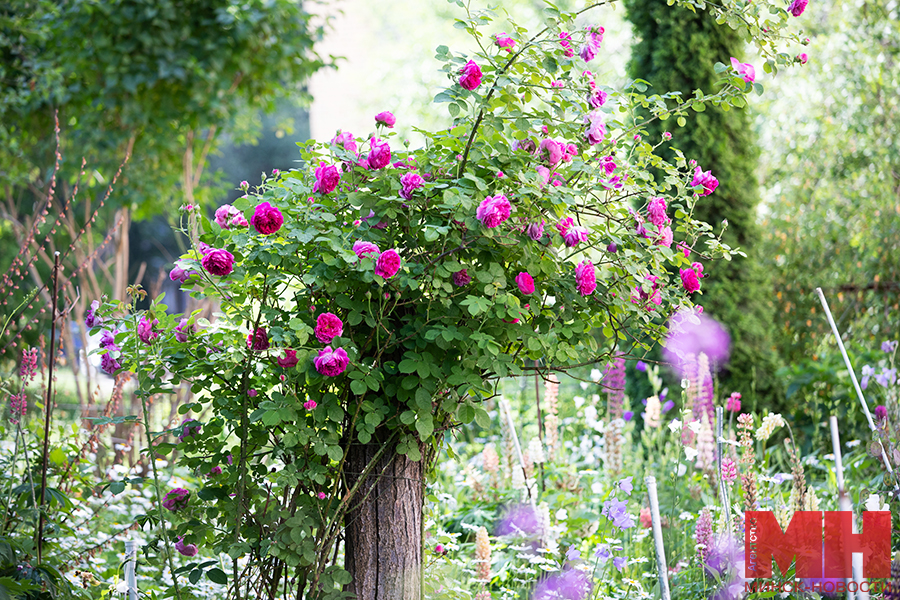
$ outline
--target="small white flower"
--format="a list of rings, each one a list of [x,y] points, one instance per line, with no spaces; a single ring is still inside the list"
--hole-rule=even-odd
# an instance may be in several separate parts
[[[868,498],[865,503],[866,511],[889,511],[890,509],[889,504],[883,504],[879,495],[877,494],[870,494]]]
[[[672,433],[676,432],[680,430],[682,426],[682,422],[676,418],[671,421],[667,426],[669,428]]]
[[[603,491],[603,487],[601,483],[599,482],[594,482],[591,486],[591,490],[593,494],[598,495],[600,495]]]
[[[568,514],[566,509],[561,509],[556,512],[555,516],[558,522],[559,521],[564,521],[568,519]]]
[[[679,463],[677,469],[676,473],[678,477],[684,476],[687,470],[687,466],[683,463]]]
[[[595,382],[599,383],[602,379],[602,372],[598,369],[592,369],[590,373],[590,379]]]
[[[695,434],[699,434],[701,427],[701,422],[697,420],[695,420],[688,424],[689,429]]]
[[[688,462],[692,462],[696,458],[698,454],[697,450],[686,445],[684,448],[685,453],[685,457]]]
[[[691,513],[684,511],[678,516],[679,520],[686,521],[693,520],[695,519],[695,515]]]
[[[853,448],[859,445],[860,445],[861,441],[859,440],[854,440],[846,442],[846,446],[849,448]]]

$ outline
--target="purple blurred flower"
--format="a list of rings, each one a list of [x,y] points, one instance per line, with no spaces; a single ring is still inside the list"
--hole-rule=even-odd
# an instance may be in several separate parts
[[[571,545],[566,552],[566,559],[569,561],[576,561],[581,560],[581,552],[573,545]]]
[[[704,569],[711,578],[722,582],[722,586],[711,596],[709,600],[736,600],[741,597],[743,592],[744,548],[735,537],[728,535],[720,535],[711,541],[706,560],[704,562]]]
[[[628,422],[629,421],[633,418],[634,414],[634,412],[629,410],[630,411],[624,411],[623,416],[624,421]]]
[[[883,420],[887,418],[887,411],[886,406],[882,405],[877,405],[874,411],[876,418],[880,420]]]
[[[862,367],[862,375],[860,383],[862,389],[866,389],[868,385],[869,380],[875,373],[875,369],[867,364]]]
[[[630,496],[630,495],[633,490],[633,484],[632,482],[633,476],[628,476],[617,483],[618,488]]]
[[[192,544],[184,544],[183,540],[183,536],[179,536],[174,546],[177,551],[181,554],[188,557],[193,557],[198,553],[198,549],[196,545]]]
[[[730,336],[721,323],[703,314],[696,314],[690,311],[680,311],[671,318],[669,325],[669,331],[663,353],[664,359],[672,365],[680,376],[684,376],[686,361],[690,355],[698,355],[702,352],[706,354],[714,370],[722,368],[728,361],[730,353]]]
[[[895,351],[898,346],[898,341],[896,340],[894,341],[884,341],[881,345],[881,350],[886,353],[891,353]]]
[[[603,515],[607,517],[612,522],[614,526],[620,529],[626,529],[634,527],[634,522],[632,518],[627,512],[627,504],[614,498],[604,501]]]
[[[595,556],[598,560],[599,565],[602,566],[608,562],[611,557],[611,553],[608,544],[600,544],[595,552]]]
[[[669,411],[673,408],[674,408],[675,404],[673,401],[670,400],[665,402],[662,406],[662,411],[663,413],[667,413]]]
[[[589,574],[576,569],[567,569],[559,573],[552,573],[537,583],[531,600],[582,600],[588,597],[592,589],[592,583]]]
[[[637,371],[646,372],[647,368],[647,364],[642,361],[637,361],[635,368]]]
[[[515,505],[506,509],[505,513],[498,523],[495,529],[494,536],[530,536],[537,535],[540,531],[540,521],[539,516],[533,507],[529,505]]]
[[[875,376],[876,382],[883,387],[887,387],[894,384],[896,378],[897,368],[889,369],[885,368],[881,373]]]
[[[622,572],[627,564],[627,557],[614,557],[613,560],[613,565],[618,571]]]

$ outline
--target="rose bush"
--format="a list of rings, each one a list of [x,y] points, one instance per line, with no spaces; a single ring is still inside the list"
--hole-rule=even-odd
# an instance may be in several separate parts
[[[334,552],[346,520],[364,528],[364,507],[379,500],[364,493],[387,468],[404,469],[389,492],[399,494],[397,480],[420,480],[445,431],[466,423],[489,424],[483,401],[495,394],[499,379],[537,369],[544,375],[606,360],[628,333],[646,345],[665,334],[665,319],[679,310],[691,310],[705,262],[734,252],[721,244],[710,226],[692,219],[693,205],[715,190],[715,178],[679,155],[675,165],[662,161],[653,151],[666,140],[643,140],[636,107],[644,107],[652,119],[672,119],[710,103],[744,106],[746,93],[762,89],[723,64],[720,90],[688,99],[653,94],[638,80],[617,91],[594,79],[585,62],[602,52],[602,27],[572,31],[574,16],[553,11],[550,26],[530,38],[520,30],[473,57],[437,48],[450,84],[435,100],[446,103],[453,121],[446,130],[427,133],[424,148],[407,151],[388,130],[366,141],[342,131],[329,143],[306,143],[300,148],[307,168],[264,178],[261,184],[211,221],[192,210],[183,228],[193,247],[175,267],[199,274],[182,282],[193,295],[218,299],[222,311],[214,321],[168,313],[158,298],[146,314],[134,314],[127,305],[103,304],[96,327],[119,327],[123,340],[105,356],[138,375],[142,394],[160,393],[188,384],[197,395],[180,412],[208,412],[202,430],[181,440],[179,462],[206,473],[217,467],[223,472],[192,496],[192,510],[202,503],[206,518],[178,521],[167,536],[182,536],[233,558],[233,575],[272,591],[289,579],[298,596],[339,597],[344,587],[367,599],[370,584],[391,597],[408,597],[387,566],[373,584],[363,566],[364,532],[347,530],[342,565]],[[782,61],[774,45],[787,18],[763,32],[750,28],[774,66]],[[756,3],[721,12],[728,22],[760,22]],[[461,23],[478,38],[491,22],[491,12],[471,12]],[[378,509],[385,527],[419,531],[398,515]],[[404,501],[421,520],[421,496],[408,489]],[[418,549],[413,548],[401,568],[417,574]],[[134,338],[135,321],[152,324],[153,335]],[[191,336],[176,337],[183,318],[195,319]],[[557,236],[544,223],[559,223]],[[393,543],[393,528],[380,542]]]

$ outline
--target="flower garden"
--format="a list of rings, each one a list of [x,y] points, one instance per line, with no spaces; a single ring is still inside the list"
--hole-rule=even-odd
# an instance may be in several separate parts
[[[753,288],[756,280],[726,273],[753,260],[748,224],[712,218],[735,186],[732,167],[683,150],[680,139],[704,113],[739,114],[762,93],[761,72],[787,78],[809,61],[800,18],[813,10],[805,0],[736,0],[717,5],[680,1],[665,9],[701,14],[740,36],[748,62],[727,55],[709,65],[715,84],[689,95],[655,88],[638,76],[616,85],[602,75],[605,31],[592,12],[605,2],[566,12],[549,5],[533,32],[498,12],[458,2],[457,28],[470,35],[478,51],[435,50],[447,83],[434,99],[449,115],[443,128],[415,131],[425,142],[414,147],[397,132],[405,117],[388,110],[374,115],[372,135],[340,130],[330,139],[298,143],[301,166],[239,183],[235,201],[213,204],[199,194],[180,204],[174,226],[182,249],[165,268],[166,293],[129,282],[116,292],[88,285],[112,234],[85,255],[82,237],[94,216],[57,241],[74,211],[53,201],[67,182],[53,170],[47,201],[38,206],[28,243],[3,266],[2,393],[0,598],[17,598],[522,599],[856,597],[900,597],[888,577],[872,578],[863,593],[862,575],[803,577],[798,560],[778,560],[770,577],[748,577],[747,511],[769,511],[784,530],[797,512],[853,510],[861,527],[863,511],[896,513],[900,454],[897,305],[888,285],[884,326],[829,309],[852,292],[822,284],[808,323],[819,331],[814,358],[773,368],[749,358],[755,334],[721,316],[722,285]],[[104,183],[101,206],[130,185],[126,166]],[[30,281],[41,259],[49,277],[42,287]],[[56,116],[57,170],[62,154]],[[900,562],[890,569],[900,588]]]

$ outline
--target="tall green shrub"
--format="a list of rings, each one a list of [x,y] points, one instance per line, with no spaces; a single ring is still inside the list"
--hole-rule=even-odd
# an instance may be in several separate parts
[[[771,284],[759,261],[757,243],[760,234],[756,221],[756,209],[759,199],[755,170],[758,160],[758,151],[747,112],[721,105],[696,107],[701,110],[688,115],[684,126],[679,128],[674,120],[653,121],[646,128],[647,141],[655,144],[666,130],[672,133],[671,149],[665,143],[658,151],[670,161],[676,156],[672,148],[680,149],[688,160],[696,160],[705,172],[710,169],[719,182],[716,192],[695,208],[695,217],[721,231],[723,220],[728,222],[722,238],[727,245],[740,247],[747,255],[711,265],[700,302],[708,313],[726,325],[733,342],[730,362],[719,374],[726,391],[740,391],[752,403],[774,403],[782,396],[774,375],[778,364],[772,337],[773,310]],[[696,89],[711,94],[722,76],[713,68],[717,62],[729,64],[731,56],[741,58],[742,34],[725,25],[718,25],[714,16],[682,6],[668,6],[665,0],[626,0],[627,16],[633,25],[636,38],[628,75],[648,81],[652,94],[667,90],[680,91],[685,98],[693,96]]]

